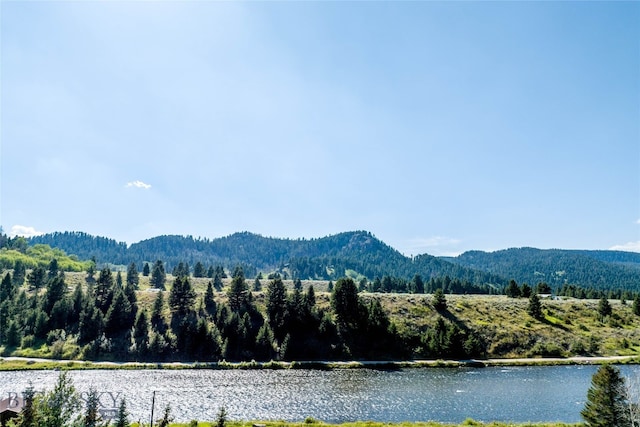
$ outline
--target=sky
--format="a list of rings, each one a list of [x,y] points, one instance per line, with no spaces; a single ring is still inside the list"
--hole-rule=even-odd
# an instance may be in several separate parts
[[[640,250],[640,2],[536,2],[338,1],[334,2],[92,1],[2,1],[0,7],[0,226],[12,236],[61,231],[81,231],[130,243],[167,233],[214,239],[244,230],[271,237],[312,238],[364,229],[405,254],[455,255],[468,250],[495,250],[517,247]]]

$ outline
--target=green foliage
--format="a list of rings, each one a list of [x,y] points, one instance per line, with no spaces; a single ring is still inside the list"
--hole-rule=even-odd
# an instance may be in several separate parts
[[[540,300],[536,293],[532,293],[529,298],[529,302],[527,308],[527,313],[534,318],[539,320],[543,318],[542,308]]]
[[[219,411],[217,415],[216,422],[216,427],[225,427],[227,422],[227,414],[226,410],[224,406],[222,406]]]
[[[517,298],[521,296],[521,291],[515,280],[511,279],[509,283],[505,289],[505,295],[506,295],[512,298]]]
[[[611,315],[612,311],[612,308],[607,298],[603,296],[599,301],[598,308],[598,314],[601,320],[602,320]]]
[[[447,305],[446,298],[442,290],[443,289],[437,288],[433,295],[433,307],[438,311],[443,311],[447,309]]]
[[[135,263],[131,262],[128,267],[127,271],[126,280],[126,284],[129,286],[133,287],[133,289],[138,289],[139,283],[139,276],[137,268]]]
[[[157,260],[153,267],[151,274],[150,285],[156,289],[165,290],[166,275],[164,265],[161,260]]]
[[[591,386],[588,391],[585,407],[581,412],[581,414],[586,423],[586,427],[628,427],[630,424],[628,412],[628,402],[626,398],[625,381],[621,375],[619,369],[610,365],[606,364],[601,366],[592,378]]]
[[[23,251],[4,248],[0,249],[0,269],[14,269],[18,263],[18,268],[22,271],[39,267],[47,269],[55,259],[53,266],[62,271],[83,271],[87,268],[89,261],[80,262],[75,256],[70,256],[60,249],[50,247],[47,245],[37,244],[30,247],[26,247]]]
[[[173,312],[179,315],[183,315],[192,310],[194,302],[195,302],[196,294],[192,287],[188,276],[179,276],[175,278],[169,297],[169,306]]]

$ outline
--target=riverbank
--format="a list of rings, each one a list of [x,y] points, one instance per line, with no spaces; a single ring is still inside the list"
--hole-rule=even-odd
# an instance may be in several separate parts
[[[591,357],[578,356],[566,358],[523,358],[501,359],[437,360],[387,361],[302,361],[286,362],[280,361],[258,362],[254,361],[248,362],[166,362],[158,363],[64,360],[58,360],[39,358],[8,357],[0,358],[0,371],[43,370],[89,370],[94,369],[143,370],[164,369],[168,370],[195,369],[313,369],[321,370],[367,368],[371,369],[390,370],[437,367],[442,368],[509,366],[547,366],[570,365],[595,365],[607,363],[618,364],[640,364],[640,356],[613,356]]]
[[[513,423],[491,422],[485,423],[469,419],[460,424],[455,424],[432,422],[421,422],[387,423],[366,421],[337,424],[329,424],[315,420],[308,420],[302,423],[294,423],[278,421],[276,422],[243,422],[229,421],[224,425],[227,427],[253,427],[257,426],[264,427],[580,427],[584,425],[580,423],[576,424],[556,423],[552,422],[548,423]],[[169,427],[194,427],[194,423],[172,423]],[[212,427],[217,424],[213,422],[198,422],[196,427]],[[134,422],[130,427],[142,427],[147,424],[140,425]]]

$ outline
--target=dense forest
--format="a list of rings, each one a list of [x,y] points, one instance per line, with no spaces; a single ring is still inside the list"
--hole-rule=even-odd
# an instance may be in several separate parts
[[[485,271],[503,277],[513,278],[517,281],[533,284],[545,282],[555,289],[568,285],[578,285],[583,287],[604,290],[625,290],[640,291],[640,254],[615,251],[584,251],[552,249],[547,251],[533,248],[518,248],[492,252],[472,251],[466,252],[455,258],[447,258],[447,260],[469,268]]]
[[[246,232],[215,239],[194,238],[190,236],[160,236],[129,245],[109,239],[78,232],[59,232],[33,237],[27,240],[29,245],[42,244],[61,249],[82,259],[95,259],[98,265],[122,268],[132,262],[138,265],[162,259],[169,272],[181,262],[193,266],[199,262],[208,266],[221,266],[230,271],[241,265],[248,278],[261,274],[278,273],[284,278],[335,280],[346,275],[357,281],[364,278],[370,281],[388,276],[409,281],[418,273],[425,280],[448,277],[490,292],[503,289],[511,279],[533,285],[543,282],[547,283],[554,289],[571,286],[602,291],[628,290],[636,292],[640,290],[640,254],[617,251],[544,250],[530,248],[509,249],[493,252],[469,251],[457,257],[436,257],[425,254],[408,258],[367,232],[356,230],[316,239],[282,239],[266,237]]]
[[[447,318],[445,297],[440,291],[432,306],[441,314],[434,327],[399,333],[377,298],[362,298],[356,283],[350,278],[340,278],[332,288],[329,304],[318,306],[313,285],[303,289],[299,280],[291,291],[286,288],[281,278],[276,277],[266,283],[258,305],[240,266],[236,268],[229,282],[221,288],[219,275],[208,281],[205,293],[198,294],[193,287],[191,275],[179,273],[169,284],[161,262],[156,263],[150,273],[150,283],[155,287],[142,293],[138,291],[140,275],[135,264],[131,264],[124,276],[105,268],[97,272],[90,270],[84,282],[70,287],[54,259],[46,269],[38,268],[25,275],[6,272],[0,284],[0,344],[6,350],[39,348],[44,344],[51,349],[51,358],[66,358],[159,361],[163,360],[236,361],[368,359],[404,359],[418,357],[478,357],[485,353],[484,345],[475,332]],[[137,299],[141,296],[154,298],[143,307]]]
[[[218,239],[196,239],[191,236],[161,236],[135,243],[128,247],[123,243],[78,232],[55,233],[29,238],[29,244],[46,244],[76,255],[82,259],[96,259],[99,265],[128,265],[131,261],[141,266],[145,262],[164,261],[166,269],[171,270],[180,263],[186,263],[192,266],[199,262],[206,265],[220,265],[229,270],[241,265],[247,276],[252,277],[260,273],[277,272],[284,277],[307,279],[336,280],[346,274],[357,278],[364,277],[370,280],[387,275],[410,280],[416,273],[426,278],[447,276],[478,285],[492,284],[498,287],[506,285],[507,281],[502,277],[454,264],[432,256],[424,255],[412,258],[406,257],[367,232],[359,231],[338,234],[318,239],[300,239],[296,240],[269,238],[250,233],[238,233]]]

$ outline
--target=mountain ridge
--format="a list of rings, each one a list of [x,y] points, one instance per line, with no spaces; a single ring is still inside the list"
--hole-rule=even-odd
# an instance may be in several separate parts
[[[370,280],[388,275],[409,280],[417,273],[425,279],[444,276],[475,284],[490,284],[501,288],[511,279],[533,285],[543,281],[556,288],[569,284],[600,289],[640,290],[640,254],[622,251],[588,250],[540,249],[529,247],[504,249],[492,252],[468,251],[456,257],[437,257],[427,254],[407,257],[366,230],[339,233],[317,238],[275,238],[245,231],[214,239],[176,235],[157,236],[128,245],[106,237],[95,236],[82,232],[57,232],[29,238],[29,244],[43,243],[59,248],[82,259],[96,258],[99,263],[126,265],[133,261],[139,265],[159,259],[166,263],[168,270],[182,261],[192,266],[197,262],[209,265],[222,265],[230,270],[240,264],[249,276],[262,272],[276,271],[289,273],[294,278],[335,279],[350,272]]]

